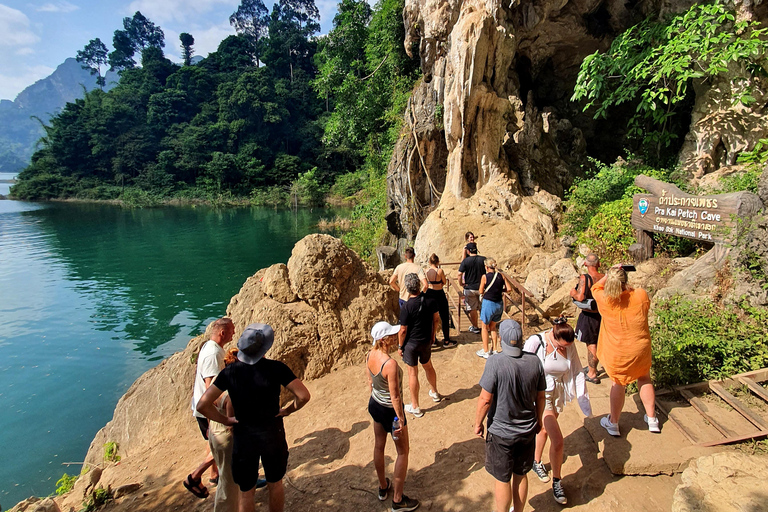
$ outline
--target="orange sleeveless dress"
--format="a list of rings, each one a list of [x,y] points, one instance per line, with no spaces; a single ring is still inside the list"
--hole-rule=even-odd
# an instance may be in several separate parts
[[[602,318],[599,332],[597,348],[597,357],[604,367],[609,377],[614,381],[625,386],[650,372],[651,365],[651,342],[648,319],[650,300],[646,291],[640,288],[622,292],[619,303],[608,302],[605,296],[603,284],[595,284],[592,288],[592,294],[597,303]]]

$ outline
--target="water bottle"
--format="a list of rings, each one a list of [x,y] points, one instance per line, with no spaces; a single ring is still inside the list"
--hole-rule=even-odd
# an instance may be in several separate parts
[[[393,421],[392,428],[392,437],[393,441],[397,441],[399,438],[395,433],[395,431],[400,429],[401,427],[401,423],[398,417],[396,416],[395,416]]]

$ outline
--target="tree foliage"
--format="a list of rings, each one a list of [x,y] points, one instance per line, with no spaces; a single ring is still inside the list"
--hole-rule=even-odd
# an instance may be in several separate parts
[[[99,38],[91,39],[83,49],[78,51],[76,55],[76,60],[80,63],[82,68],[88,70],[91,75],[97,75],[97,84],[102,90],[106,84],[105,79],[101,72],[101,67],[108,65],[108,48]]]
[[[181,43],[182,57],[185,66],[191,65],[191,59],[194,52],[193,46],[195,43],[194,37],[188,33],[180,33],[179,38]]]
[[[595,118],[606,117],[613,108],[626,103],[636,106],[636,111],[629,121],[629,136],[641,139],[646,145],[656,148],[656,155],[680,135],[672,127],[695,82],[702,83],[729,70],[736,71],[742,86],[734,100],[749,104],[755,101],[749,90],[752,80],[757,75],[767,75],[763,65],[768,45],[768,29],[762,28],[758,22],[735,19],[734,12],[719,2],[711,4],[696,4],[684,13],[664,22],[655,22],[648,19],[626,31],[614,40],[609,50],[604,53],[597,52],[586,57],[582,63],[572,101],[586,100],[583,111],[592,110]]]

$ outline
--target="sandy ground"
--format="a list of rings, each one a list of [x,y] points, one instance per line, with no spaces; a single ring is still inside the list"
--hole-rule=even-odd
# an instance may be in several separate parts
[[[285,420],[290,450],[289,470],[286,480],[286,511],[327,511],[388,511],[391,502],[379,502],[376,497],[377,482],[372,462],[373,428],[367,411],[368,391],[363,365],[339,371],[307,384],[313,398],[306,407]],[[480,347],[480,335],[462,333],[459,347],[437,350],[433,355],[439,390],[447,399],[435,405],[428,397],[425,378],[422,371],[421,405],[426,414],[421,418],[409,418],[411,453],[405,493],[422,501],[422,510],[468,512],[493,510],[493,480],[484,469],[484,441],[474,436],[472,429],[479,391],[478,381],[485,361],[473,353]],[[670,509],[674,491],[680,480],[679,476],[613,476],[599,453],[597,445],[584,427],[584,419],[576,403],[567,406],[559,421],[565,436],[564,486],[568,499],[568,506],[558,505],[551,496],[551,484],[541,483],[531,472],[528,510],[553,511],[565,508],[594,511],[657,511]],[[150,453],[125,459],[118,465],[106,469],[101,481],[114,487],[127,483],[142,482],[141,490],[108,505],[104,510],[157,511],[207,511],[213,509],[213,499],[198,500],[182,487],[181,480],[203,459],[205,444],[191,415],[189,428],[179,434],[178,441],[160,445]],[[645,432],[649,442],[633,444],[632,450],[654,451],[653,435]],[[261,489],[257,494],[257,511],[267,511],[267,492]],[[588,388],[595,397],[607,395],[608,385],[605,379],[601,385]],[[388,473],[392,471],[396,452],[391,441],[387,447]],[[80,499],[71,495],[62,510],[67,511]]]

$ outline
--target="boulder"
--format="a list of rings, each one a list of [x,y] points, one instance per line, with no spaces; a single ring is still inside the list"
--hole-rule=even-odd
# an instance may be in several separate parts
[[[536,270],[546,269],[550,267],[562,257],[560,255],[565,251],[559,251],[554,253],[542,252],[533,254],[525,269],[524,273],[527,275]]]
[[[766,166],[761,175],[758,185],[758,195],[764,204],[768,204],[768,166]]]
[[[296,244],[287,265],[277,265],[258,271],[246,281],[239,293],[232,298],[226,312],[235,324],[235,341],[247,325],[256,322],[269,323],[275,330],[275,343],[266,357],[282,360],[302,379],[314,379],[340,368],[361,362],[370,345],[370,329],[377,320],[397,322],[397,293],[390,288],[385,277],[375,271],[339,240],[328,235],[309,235]],[[190,400],[194,378],[196,355],[209,335],[203,334],[191,340],[183,351],[175,354],[141,376],[118,402],[112,420],[96,434],[86,457],[87,462],[94,464],[102,461],[104,444],[109,441],[118,443],[121,455],[126,456],[148,449],[160,442],[173,442],[177,432],[194,427],[191,415]],[[292,297],[283,286],[287,282],[296,301],[282,302]]]
[[[540,270],[535,270],[529,274],[524,284],[525,288],[532,293],[534,298],[539,302],[543,302],[552,290],[556,289],[558,284],[555,278],[548,269],[538,269]]]
[[[268,296],[279,302],[284,304],[294,302],[297,298],[296,293],[292,290],[287,265],[280,263],[267,267],[262,279],[262,291]]]
[[[376,249],[377,259],[379,263],[379,271],[383,271],[387,269],[394,269],[401,261],[397,248],[389,246],[378,246]]]
[[[765,456],[753,455],[732,451],[727,451],[705,456],[692,461],[682,474],[682,482],[674,492],[672,512],[695,512],[704,511],[733,512],[765,510],[768,497],[765,491],[765,483],[768,478],[768,462]]]
[[[33,504],[34,506],[42,500],[34,496],[20,502],[15,506],[8,511],[10,512],[31,512]]]
[[[118,487],[114,490],[113,497],[115,500],[133,493],[139,490],[144,485],[140,483],[131,483],[129,484],[125,484]]]
[[[49,497],[37,503],[31,507],[31,512],[61,512],[60,508],[53,498]]]
[[[569,258],[562,258],[554,263],[549,269],[550,273],[557,279],[560,285],[578,277],[579,273],[573,263]]]
[[[576,307],[573,303],[570,292],[578,283],[578,277],[572,279],[552,293],[547,298],[541,305],[545,318],[551,318],[559,316],[563,314],[570,318],[575,318],[578,312]]]

